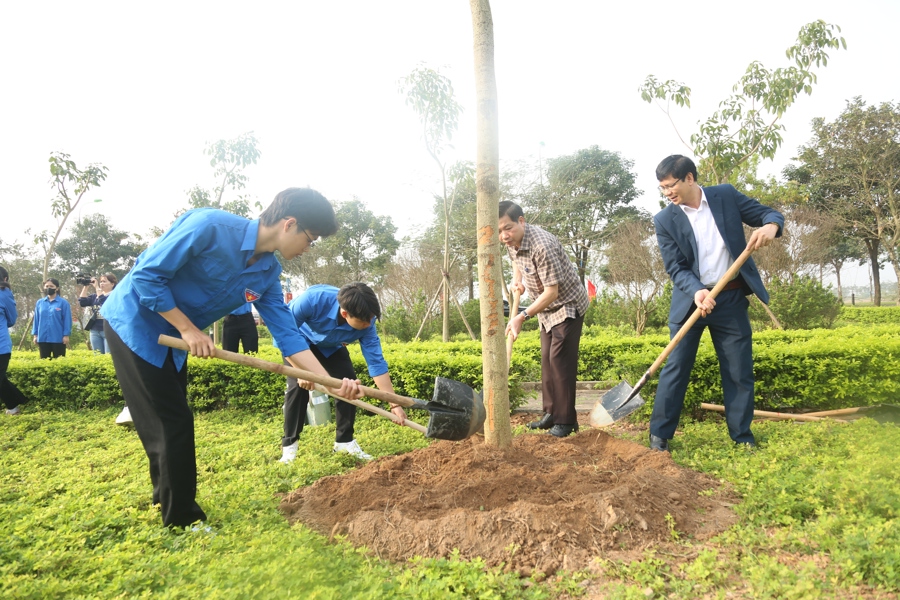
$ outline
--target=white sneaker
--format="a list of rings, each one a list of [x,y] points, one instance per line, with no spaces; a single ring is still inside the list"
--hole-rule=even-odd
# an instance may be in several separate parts
[[[5,414],[8,415],[17,415],[21,413],[20,405],[18,405],[14,407],[15,408],[5,410]]]
[[[116,418],[114,422],[118,425],[133,425],[133,421],[128,407],[126,406]]]
[[[298,448],[298,442],[294,442],[294,443],[288,446],[283,446],[282,449],[283,454],[279,462],[286,464],[288,464],[296,459]]]
[[[363,451],[355,439],[347,443],[340,443],[336,442],[334,443],[333,452],[343,452],[348,453],[362,460],[371,460],[374,458]]]
[[[190,527],[190,532],[197,534],[206,534],[213,538],[216,534],[215,530],[210,526],[206,525],[203,521],[198,521]]]

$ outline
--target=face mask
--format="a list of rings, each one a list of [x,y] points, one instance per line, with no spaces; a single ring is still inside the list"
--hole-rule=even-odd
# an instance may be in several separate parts
[[[56,292],[57,290],[54,288],[46,288],[45,291],[46,295],[49,296],[53,296]]]

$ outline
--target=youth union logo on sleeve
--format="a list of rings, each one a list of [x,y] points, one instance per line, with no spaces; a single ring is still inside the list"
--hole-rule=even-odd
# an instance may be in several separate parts
[[[254,302],[258,300],[262,295],[246,287],[244,294],[246,302]]]

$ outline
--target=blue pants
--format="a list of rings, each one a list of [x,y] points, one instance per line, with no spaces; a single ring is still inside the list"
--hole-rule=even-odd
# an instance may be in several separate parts
[[[106,342],[105,332],[102,330],[96,330],[92,329],[90,332],[90,339],[91,347],[95,353],[104,354],[108,353],[108,348]]]
[[[756,443],[750,428],[754,407],[754,382],[752,352],[752,333],[748,313],[749,301],[742,291],[738,289],[722,292],[716,299],[716,308],[706,317],[698,320],[669,356],[660,374],[650,425],[650,433],[664,439],[671,439],[674,435],[684,404],[684,399],[703,330],[708,327],[719,360],[726,420],[731,439],[739,443]],[[687,320],[687,315],[681,323],[669,323],[671,337],[678,332],[682,323]]]

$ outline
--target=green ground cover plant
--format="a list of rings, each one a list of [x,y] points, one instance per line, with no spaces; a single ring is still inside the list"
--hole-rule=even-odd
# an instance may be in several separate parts
[[[886,597],[900,587],[900,463],[897,450],[900,428],[864,419],[850,424],[770,422],[753,425],[761,446],[754,452],[732,445],[721,422],[689,423],[671,444],[676,463],[711,474],[731,486],[743,499],[735,506],[740,522],[712,540],[702,543],[680,534],[674,522],[669,546],[648,549],[633,561],[600,560],[594,573],[571,573],[543,582],[521,579],[477,561],[420,559],[392,565],[339,539],[334,543],[300,525],[291,527],[277,511],[278,495],[359,466],[350,456],[332,454],[333,424],[307,429],[301,437],[298,459],[291,466],[278,463],[281,420],[279,411],[217,410],[196,415],[200,504],[206,508],[216,535],[170,531],[161,526],[158,511],[151,505],[146,460],[135,432],[111,425],[116,410],[31,410],[2,422],[0,442],[0,590],[9,598],[430,598],[552,599],[601,594],[610,598],[777,598]],[[410,451],[429,442],[411,430],[396,427],[381,418],[359,418],[358,439],[375,456]],[[633,438],[643,441],[643,432],[631,430]]]
[[[850,424],[767,422],[753,424],[760,448],[754,451],[732,445],[723,431],[724,424],[711,422],[688,424],[672,443],[673,459],[684,466],[707,472],[730,484],[743,498],[735,508],[741,522],[703,546],[685,540],[677,552],[648,550],[640,561],[604,563],[605,574],[615,580],[599,586],[612,598],[646,598],[648,589],[654,597],[694,598],[699,597],[777,598],[892,597],[900,588],[900,460],[900,427],[864,419]]]
[[[301,437],[298,458],[292,465],[280,464],[281,411],[262,414],[241,410],[221,410],[199,414],[196,421],[199,480],[198,501],[207,511],[216,535],[172,531],[162,527],[158,510],[150,505],[150,485],[145,454],[134,431],[112,425],[116,410],[28,411],[19,417],[3,419],[0,437],[0,597],[26,599],[63,598],[330,598],[449,598],[544,599],[552,596],[553,586],[533,584],[498,570],[486,570],[482,564],[454,559],[421,561],[407,565],[393,565],[343,543],[334,543],[302,526],[290,527],[277,510],[279,495],[324,477],[358,467],[351,457],[331,453],[334,424],[306,429]],[[357,439],[375,456],[409,451],[428,442],[420,434],[376,417],[358,418]]]

